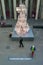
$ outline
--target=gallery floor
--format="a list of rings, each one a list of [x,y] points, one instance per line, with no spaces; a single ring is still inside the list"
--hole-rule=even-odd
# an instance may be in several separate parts
[[[30,26],[32,29],[35,37],[33,41],[23,41],[24,47],[25,48],[19,48],[19,41],[12,41],[9,37],[10,32],[14,31],[13,30],[13,28],[0,28],[0,65],[39,65],[43,64],[43,29],[37,29],[33,28],[33,25],[39,25],[37,24],[42,25],[43,25],[43,20],[38,20],[36,21],[32,19],[30,19],[29,22]],[[33,45],[35,45],[36,49],[35,55],[33,59],[29,61],[9,61],[9,59],[7,58],[12,57],[22,57],[26,58],[24,57],[29,58],[30,56],[30,52],[31,54],[30,47]],[[16,22],[12,21],[14,20],[10,21],[11,20],[7,21],[12,23],[12,24]]]

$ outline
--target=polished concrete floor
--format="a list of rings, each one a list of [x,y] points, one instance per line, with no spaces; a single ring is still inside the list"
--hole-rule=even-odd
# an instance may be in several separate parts
[[[23,44],[24,44],[24,48],[19,48],[19,41],[13,41],[9,37],[10,32],[12,32],[13,31],[13,28],[0,28],[0,65],[40,65],[43,64],[43,29],[33,29],[33,25],[37,25],[39,23],[40,24],[43,25],[43,20],[40,20],[40,21],[38,20],[38,23],[36,21],[33,21],[33,20],[29,20],[30,27],[32,28],[34,35],[35,36],[34,41],[23,41]],[[29,61],[9,61],[9,59],[8,59],[9,57],[16,57],[17,58],[17,57],[24,57],[24,58],[29,58],[30,57],[30,53],[31,53],[30,48],[32,45],[35,45],[36,49],[34,58],[32,60],[29,60]],[[10,21],[9,21],[10,22]],[[12,21],[11,21],[12,22]],[[31,22],[30,21],[31,21]],[[41,22],[40,21],[41,21]],[[14,22],[13,22],[14,23]],[[39,22],[40,22],[40,23]],[[42,23],[42,24],[41,23]]]

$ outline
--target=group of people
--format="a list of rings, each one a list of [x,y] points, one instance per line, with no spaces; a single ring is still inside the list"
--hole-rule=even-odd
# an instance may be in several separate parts
[[[34,45],[33,46],[32,45],[30,49],[31,51],[31,57],[33,58],[34,57],[34,53],[36,49]],[[19,47],[24,47],[23,42],[23,38],[21,38],[19,42],[20,43]]]
[[[30,49],[31,51],[31,57],[33,58],[34,57],[34,53],[36,49],[34,45],[33,46],[32,45]],[[19,47],[21,47],[19,48],[24,47],[23,42],[23,38],[20,38],[19,43]],[[9,36],[11,39],[12,34],[10,34]]]

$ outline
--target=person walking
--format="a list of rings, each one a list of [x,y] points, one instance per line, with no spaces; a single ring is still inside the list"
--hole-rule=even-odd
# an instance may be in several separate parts
[[[19,42],[20,43],[19,47],[24,47],[24,46],[22,42],[23,42],[23,38],[21,38]]]

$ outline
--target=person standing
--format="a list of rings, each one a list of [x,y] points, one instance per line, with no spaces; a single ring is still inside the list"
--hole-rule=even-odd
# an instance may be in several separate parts
[[[32,48],[31,49],[32,53],[31,52],[32,59],[34,57],[34,53],[36,49],[34,45],[30,47]]]
[[[22,42],[23,42],[23,38],[21,38],[19,42],[20,43],[19,47],[24,47],[24,46]]]

